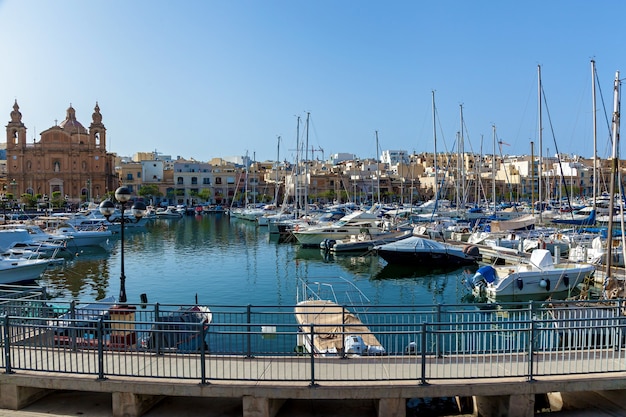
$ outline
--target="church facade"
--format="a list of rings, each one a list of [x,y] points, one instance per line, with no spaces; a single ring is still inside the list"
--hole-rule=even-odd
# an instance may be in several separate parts
[[[6,127],[7,178],[4,193],[11,194],[17,199],[26,194],[43,199],[51,199],[53,195],[59,195],[69,203],[78,203],[88,201],[100,201],[110,191],[114,191],[119,184],[114,168],[114,155],[106,151],[106,129],[102,121],[102,116],[97,102],[92,115],[92,121],[88,130],[77,120],[75,109],[70,105],[66,112],[66,118],[61,123],[41,132],[39,142],[34,138],[32,143],[27,143],[26,129],[16,100],[15,101],[10,121]]]

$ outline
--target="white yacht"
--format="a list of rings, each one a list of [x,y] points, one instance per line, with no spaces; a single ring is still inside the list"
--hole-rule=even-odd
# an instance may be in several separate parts
[[[346,215],[339,220],[329,225],[314,226],[306,227],[302,225],[296,225],[291,232],[302,246],[319,247],[322,242],[326,239],[331,239],[335,240],[348,239],[353,235],[365,234],[373,237],[390,230],[390,225],[384,222],[380,213],[380,206],[375,206],[366,211],[358,210]]]

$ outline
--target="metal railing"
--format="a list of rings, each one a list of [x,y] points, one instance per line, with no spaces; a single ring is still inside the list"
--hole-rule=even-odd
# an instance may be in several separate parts
[[[331,381],[412,381],[423,384],[436,380],[495,378],[521,378],[532,380],[539,377],[626,371],[625,336],[626,318],[621,300],[609,304],[600,302],[547,304],[531,303],[495,307],[488,305],[372,306],[358,317],[385,349],[385,354],[373,356],[352,355],[343,343],[344,337],[350,336],[343,325],[307,324],[308,332],[304,334],[295,319],[293,306],[211,306],[211,323],[181,317],[181,313],[193,307],[158,304],[123,306],[112,309],[110,304],[89,304],[91,310],[73,303],[51,306],[40,300],[5,300],[0,305],[0,320],[3,354],[0,359],[0,366],[8,373],[24,370],[93,375],[102,379],[112,375],[152,378],[176,378],[206,383],[219,380],[268,382],[301,381],[313,384]],[[335,354],[309,353],[301,341],[327,336],[338,332],[341,342]]]

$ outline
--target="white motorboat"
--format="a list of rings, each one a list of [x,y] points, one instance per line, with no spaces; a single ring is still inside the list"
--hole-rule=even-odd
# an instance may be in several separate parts
[[[532,252],[528,262],[521,262],[517,265],[511,266],[484,266],[478,269],[474,276],[466,280],[472,289],[475,296],[492,300],[509,300],[513,301],[544,300],[556,294],[568,293],[586,280],[591,279],[595,271],[595,267],[591,264],[567,262],[563,263],[555,263],[549,251],[545,249],[536,249]]]
[[[320,248],[326,252],[331,252],[336,253],[340,252],[361,251],[368,251],[379,245],[395,242],[409,237],[413,235],[413,229],[407,230],[399,230],[381,234],[374,238],[364,233],[360,233],[359,235],[351,235],[349,239],[342,239],[338,240],[326,239],[320,244]]]
[[[336,240],[349,239],[351,235],[357,235],[361,233],[369,234],[372,238],[382,233],[388,232],[391,228],[390,224],[384,222],[379,215],[380,206],[378,206],[366,211],[358,210],[346,215],[336,222],[329,225],[305,227],[300,226],[296,226],[292,232],[297,240],[302,246],[317,247],[326,239],[332,239]]]
[[[169,206],[165,208],[158,208],[155,212],[155,214],[156,218],[161,219],[179,219],[183,217],[183,215],[181,211],[177,210],[177,208],[172,206]]]
[[[67,247],[74,250],[79,250],[86,247],[101,247],[106,249],[108,247],[107,243],[108,243],[113,234],[112,231],[106,229],[100,230],[80,230],[69,224],[62,224],[50,232],[54,235],[56,234],[69,237],[70,238],[67,244]]]
[[[69,238],[60,236],[59,239],[48,239],[48,236],[43,236],[32,237],[39,234],[37,231],[38,227],[30,225],[21,224],[14,227],[7,225],[0,230],[0,252],[11,254],[12,256],[29,257],[38,256],[50,258],[67,254],[66,243]],[[32,229],[32,234],[28,229]]]
[[[46,259],[35,259],[4,257],[0,257],[0,284],[10,284],[37,280],[46,269],[50,263],[50,261]]]
[[[607,261],[607,257],[610,252],[611,256],[611,265],[617,267],[624,267],[624,252],[621,241],[621,237],[612,239],[611,241],[610,250],[607,243],[608,241],[604,236],[596,236],[589,245],[578,245],[571,250],[569,259],[574,261],[583,262],[599,265],[606,265]]]

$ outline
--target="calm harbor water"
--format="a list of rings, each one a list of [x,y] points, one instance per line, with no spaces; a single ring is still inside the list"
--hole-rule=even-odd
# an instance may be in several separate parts
[[[425,266],[408,269],[391,268],[377,256],[342,255],[330,256],[317,249],[305,249],[294,243],[282,243],[270,236],[266,228],[244,220],[232,219],[225,215],[205,215],[201,216],[188,216],[178,220],[157,219],[143,231],[125,232],[125,270],[128,301],[139,303],[141,294],[146,294],[150,303],[183,304],[201,303],[207,305],[247,305],[286,306],[295,304],[300,280],[305,279],[322,281],[329,277],[342,277],[354,283],[375,305],[450,304],[465,302],[470,293],[462,281],[467,268],[450,272],[434,271]],[[111,242],[111,251],[93,251],[82,253],[62,267],[50,269],[40,281],[58,299],[88,301],[119,293],[120,261],[120,239]]]

